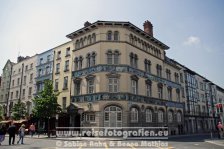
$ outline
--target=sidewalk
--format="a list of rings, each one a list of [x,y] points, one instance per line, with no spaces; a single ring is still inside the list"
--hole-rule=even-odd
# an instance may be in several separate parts
[[[216,138],[209,140],[205,140],[205,142],[217,145],[222,146],[224,147],[224,138],[221,139]]]

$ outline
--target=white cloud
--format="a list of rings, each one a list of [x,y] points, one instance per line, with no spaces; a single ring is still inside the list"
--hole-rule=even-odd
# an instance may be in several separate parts
[[[191,36],[187,38],[185,42],[184,40],[184,45],[188,45],[189,46],[194,45],[198,45],[200,42],[200,38],[195,36]]]

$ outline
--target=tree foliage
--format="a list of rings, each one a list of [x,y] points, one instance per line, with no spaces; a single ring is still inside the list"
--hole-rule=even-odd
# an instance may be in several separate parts
[[[3,118],[2,119],[3,116],[3,108],[0,104],[0,122]]]
[[[14,120],[18,120],[24,118],[26,116],[27,112],[25,103],[24,103],[19,100],[18,103],[15,104],[12,109],[12,116]]]
[[[48,80],[47,79],[44,83],[44,89],[40,92],[37,95],[33,100],[34,102],[34,107],[33,112],[34,116],[38,117],[39,118],[47,118],[52,117],[56,114],[61,112],[61,108],[59,104],[57,102],[57,96],[60,94],[54,92],[53,87],[52,81]]]

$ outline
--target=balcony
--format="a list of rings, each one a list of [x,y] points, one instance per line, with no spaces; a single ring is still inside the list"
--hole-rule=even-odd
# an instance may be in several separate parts
[[[81,70],[73,71],[72,74],[73,78],[90,75],[91,74],[102,72],[112,72],[125,73],[129,73],[135,75],[139,76],[137,77],[142,77],[150,80],[165,84],[174,88],[178,88],[181,89],[181,85],[175,82],[170,81],[164,78],[159,77],[149,73],[145,72],[145,71],[134,68],[127,65],[98,65],[88,68],[86,68]]]
[[[175,102],[173,101],[169,101],[161,99],[150,97],[138,95],[133,94],[129,93],[113,93],[99,92],[101,93],[88,94],[75,96],[71,96],[71,102],[90,102],[102,100],[106,101],[107,100],[122,101],[126,100],[125,101],[137,102],[151,104],[163,106],[172,107],[180,108],[184,108],[184,103]]]

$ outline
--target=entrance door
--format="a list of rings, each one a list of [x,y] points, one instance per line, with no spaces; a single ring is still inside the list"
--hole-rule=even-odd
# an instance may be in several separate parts
[[[104,114],[104,127],[121,127],[122,125],[122,111],[120,107],[114,106],[110,106],[106,108],[105,107]]]

